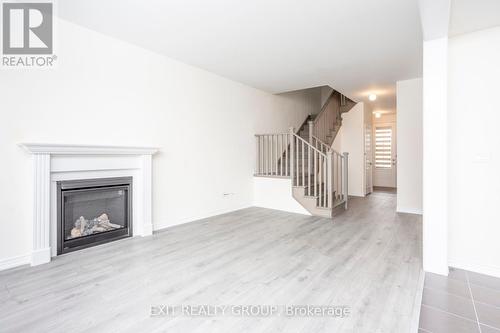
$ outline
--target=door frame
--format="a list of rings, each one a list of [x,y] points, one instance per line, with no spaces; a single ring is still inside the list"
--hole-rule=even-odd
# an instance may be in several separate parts
[[[373,129],[373,123],[366,123],[364,127],[364,161],[365,183],[365,196],[373,192],[373,181],[374,173],[373,175],[374,170],[373,165],[374,158]],[[370,136],[370,156],[368,156],[367,149],[367,134],[371,135]],[[370,165],[370,170],[371,171],[367,172],[368,168],[367,166],[368,162]],[[369,182],[367,174],[370,173],[369,177],[371,178]]]
[[[372,170],[373,172],[373,176],[372,181],[374,187],[378,186],[374,184],[376,179],[375,175],[377,170],[375,164],[375,155],[376,151],[375,134],[376,127],[392,127],[392,137],[391,144],[392,142],[391,159],[392,167],[394,175],[394,179],[393,180],[394,184],[393,188],[397,188],[397,129],[397,121],[392,121],[390,122],[374,122],[372,126],[373,150],[372,149],[373,157],[372,155],[373,166]],[[388,186],[391,187],[393,186]]]

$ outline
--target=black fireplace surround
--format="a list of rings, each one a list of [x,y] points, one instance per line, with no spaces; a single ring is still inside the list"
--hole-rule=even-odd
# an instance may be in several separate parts
[[[132,232],[132,177],[61,181],[57,182],[57,253],[61,254],[131,236]]]

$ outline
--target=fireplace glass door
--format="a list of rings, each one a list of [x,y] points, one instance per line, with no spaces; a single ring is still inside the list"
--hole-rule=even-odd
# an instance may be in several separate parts
[[[130,218],[131,182],[126,178],[115,178],[111,179],[68,182],[62,182],[58,187],[60,194],[58,202],[60,206],[60,216],[59,237],[60,243],[59,249],[61,253],[67,252],[75,249],[97,244],[117,238],[130,235]]]

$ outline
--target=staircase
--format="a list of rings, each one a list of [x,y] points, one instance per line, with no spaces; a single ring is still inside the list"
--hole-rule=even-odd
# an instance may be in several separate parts
[[[348,195],[347,169],[348,161],[348,153],[341,154],[333,150],[331,146],[342,124],[342,113],[347,112],[356,104],[334,90],[331,94],[318,114],[308,116],[298,130],[291,128],[288,133],[266,134],[256,135],[256,150],[257,154],[255,176],[292,178],[292,196],[312,215],[331,218],[334,208],[343,204],[347,209]]]

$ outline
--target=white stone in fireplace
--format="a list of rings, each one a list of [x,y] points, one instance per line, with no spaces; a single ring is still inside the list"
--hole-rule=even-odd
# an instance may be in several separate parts
[[[31,265],[37,265],[49,262],[52,256],[57,256],[57,213],[56,186],[58,181],[100,178],[123,177],[133,177],[132,204],[133,236],[147,236],[152,234],[152,157],[159,149],[151,147],[127,147],[51,144],[40,144],[24,143],[20,145],[32,154],[34,173],[33,185],[34,193]]]

